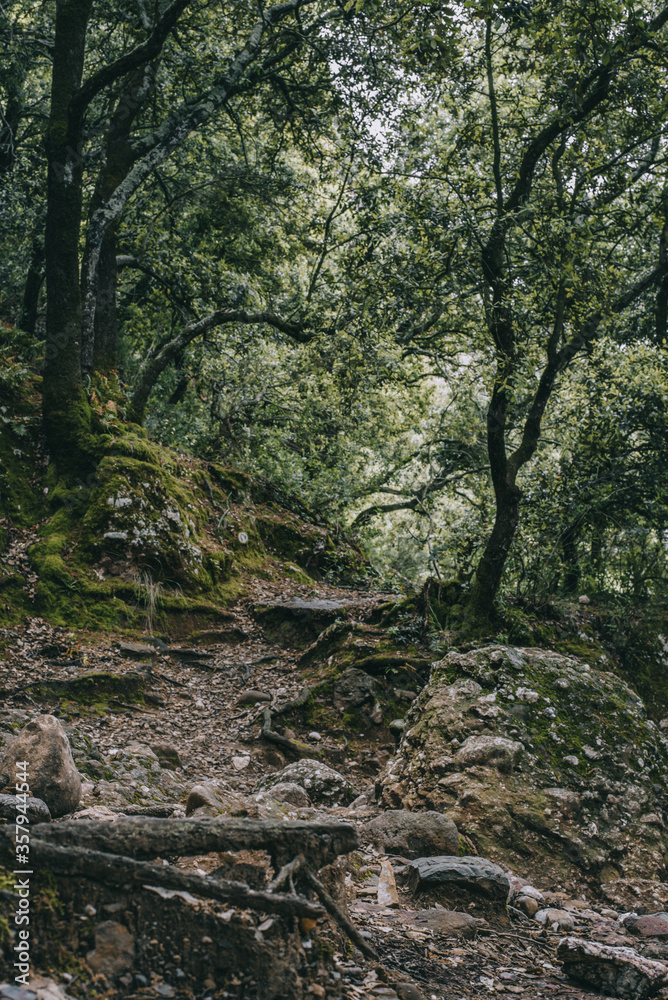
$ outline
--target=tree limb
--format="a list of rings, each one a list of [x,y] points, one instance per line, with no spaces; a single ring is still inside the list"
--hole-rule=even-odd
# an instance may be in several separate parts
[[[346,823],[313,823],[302,821],[261,821],[242,818],[170,819],[147,817],[118,818],[112,823],[101,821],[67,821],[56,824],[43,824],[32,831],[32,844],[38,839],[47,843],[121,854],[143,859],[170,856],[192,856],[216,851],[267,850],[275,864],[281,867],[300,853],[316,869],[357,848],[358,840],[354,827]]]
[[[64,847],[53,845],[33,836],[31,843],[31,858],[42,868],[67,877],[81,877],[117,887],[129,881],[143,885],[156,885],[269,913],[317,919],[325,914],[323,908],[300,897],[250,889],[243,883],[192,874],[162,863],[142,862],[128,857],[77,847]],[[5,849],[4,853],[13,854]]]
[[[148,39],[115,61],[103,67],[82,83],[70,102],[70,113],[76,116],[81,116],[96,95],[122,77],[150,62],[159,55],[166,40],[182,13],[193,0],[174,0],[154,27]]]
[[[285,319],[268,311],[250,313],[244,310],[221,309],[186,326],[178,335],[167,342],[153,357],[149,357],[139,374],[137,383],[130,404],[130,419],[138,423],[142,423],[149,396],[159,377],[182,350],[198,337],[212,328],[228,323],[263,324],[270,326],[286,334],[292,339],[302,344],[307,343],[312,339],[312,334],[307,333],[302,325]]]

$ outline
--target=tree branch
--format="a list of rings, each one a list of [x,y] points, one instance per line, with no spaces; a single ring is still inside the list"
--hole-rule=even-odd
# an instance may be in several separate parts
[[[237,90],[249,67],[259,56],[265,30],[302,7],[317,0],[290,0],[267,9],[249,34],[245,45],[210,90],[193,101],[184,102],[157,130],[135,149],[136,161],[106,203],[92,214],[88,227],[85,252],[86,268],[82,272],[83,307],[89,323],[94,316],[97,273],[97,268],[105,233],[121,214],[129,200],[149,175],[183,143],[191,133],[206,124]],[[312,29],[331,16],[340,15],[339,10],[318,19]]]
[[[75,116],[82,116],[90,103],[97,94],[120,78],[150,62],[159,55],[166,40],[182,13],[193,0],[173,0],[173,2],[157,23],[148,39],[112,63],[100,69],[85,81],[74,95],[70,103],[70,113]]]
[[[188,325],[175,337],[168,341],[153,357],[149,357],[140,372],[130,405],[130,419],[138,423],[142,422],[150,393],[161,374],[185,347],[197,338],[212,328],[228,323],[263,324],[273,327],[299,343],[305,344],[311,340],[313,335],[306,332],[303,325],[285,319],[268,311],[251,313],[244,310],[221,309]]]

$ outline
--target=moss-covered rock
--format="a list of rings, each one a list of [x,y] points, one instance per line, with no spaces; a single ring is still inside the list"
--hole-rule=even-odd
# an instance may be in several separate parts
[[[200,515],[194,500],[171,473],[159,466],[140,459],[117,455],[105,456],[99,465],[94,486],[83,518],[80,545],[108,574],[122,576],[138,569],[154,573],[160,580],[169,580],[192,589],[209,590],[214,582],[205,565],[205,557],[199,537]]]
[[[657,871],[668,850],[663,814],[667,806],[668,743],[646,714],[638,696],[615,673],[598,670],[573,657],[537,649],[491,646],[465,653],[453,652],[433,665],[429,683],[411,708],[396,758],[389,763],[378,784],[386,806],[446,810],[460,829],[484,855],[559,880],[575,875],[643,877]],[[503,746],[514,750],[505,755],[494,751]]]

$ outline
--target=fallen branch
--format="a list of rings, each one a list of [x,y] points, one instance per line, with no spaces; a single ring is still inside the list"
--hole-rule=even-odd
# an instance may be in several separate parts
[[[305,687],[293,701],[275,707],[273,711],[275,715],[281,715],[295,709],[303,707],[307,702],[312,693],[313,689],[309,687]]]
[[[407,656],[392,654],[379,654],[369,656],[355,662],[354,667],[372,674],[380,673],[386,669],[394,667],[404,667],[419,676],[430,669],[432,661],[423,657]]]
[[[322,752],[308,745],[293,741],[279,734],[271,728],[272,722],[271,712],[268,708],[263,710],[263,723],[261,733],[261,738],[266,741],[271,743],[290,755],[295,755],[298,757],[320,757]]]
[[[350,939],[367,958],[378,959],[378,954],[374,948],[361,934],[357,928],[343,912],[330,895],[320,881],[312,872],[306,870],[302,872],[302,877],[311,888],[313,888],[324,907],[337,924],[344,930]]]
[[[304,865],[304,860],[303,856],[299,855],[290,862],[285,865],[267,887],[267,891],[272,892],[279,888]]]
[[[41,824],[32,831],[33,842],[38,839],[50,843],[105,851],[145,859],[170,856],[193,856],[216,851],[267,850],[275,866],[279,868],[301,853],[306,862],[317,869],[358,847],[357,835],[353,826],[345,823],[313,823],[302,821],[255,820],[242,818],[167,819],[141,816],[120,818],[111,823],[103,821],[67,821],[55,824]]]
[[[66,877],[81,877],[113,886],[131,882],[183,891],[199,896],[269,913],[315,919],[324,915],[323,908],[300,897],[283,895],[249,889],[246,884],[187,873],[169,865],[138,861],[128,857],[80,848],[59,847],[34,837],[31,842],[31,860],[42,868]]]

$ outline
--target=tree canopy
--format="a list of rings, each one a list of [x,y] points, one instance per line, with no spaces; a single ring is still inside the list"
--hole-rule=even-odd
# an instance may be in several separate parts
[[[0,11],[0,33],[7,56],[0,71],[1,315],[43,344],[43,418],[47,441],[60,475],[71,480],[93,474],[107,438],[137,423],[163,442],[270,477],[309,506],[363,537],[381,569],[415,581],[429,574],[456,582],[467,623],[486,620],[503,592],[536,600],[585,588],[649,596],[662,590],[666,578],[665,430],[668,269],[667,100],[668,6],[603,0],[592,9],[556,0],[419,4],[301,0],[265,4],[70,0],[41,5],[15,0]]]

